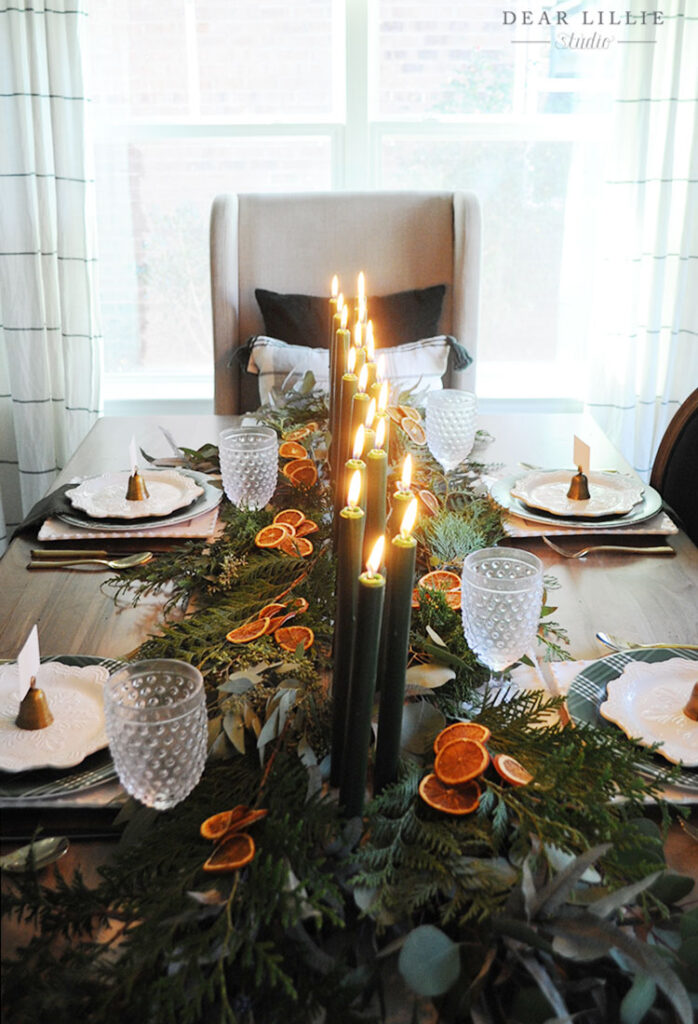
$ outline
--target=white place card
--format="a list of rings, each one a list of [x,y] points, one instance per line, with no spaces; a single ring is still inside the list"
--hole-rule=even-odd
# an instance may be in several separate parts
[[[32,628],[17,658],[19,685],[19,700],[22,701],[30,687],[31,677],[37,677],[40,663],[40,656],[38,632],[36,623]]]
[[[581,468],[582,473],[588,476],[590,471],[590,446],[574,435],[573,457],[574,465]]]

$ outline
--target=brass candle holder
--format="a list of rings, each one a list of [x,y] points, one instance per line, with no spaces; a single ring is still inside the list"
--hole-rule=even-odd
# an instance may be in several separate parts
[[[590,496],[587,477],[582,471],[582,467],[578,465],[578,472],[572,477],[566,497],[572,500],[588,500]]]
[[[50,710],[43,690],[36,687],[36,677],[32,676],[30,682],[30,688],[21,702],[16,720],[18,728],[26,730],[36,730],[45,728],[53,722],[53,716]]]

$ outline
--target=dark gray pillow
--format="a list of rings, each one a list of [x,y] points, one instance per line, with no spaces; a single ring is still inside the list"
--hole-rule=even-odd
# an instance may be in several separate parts
[[[392,347],[437,335],[446,286],[442,284],[422,289],[413,289],[384,296],[368,297],[368,312],[373,324],[377,347]],[[297,294],[283,294],[259,288],[255,294],[264,322],[266,334],[292,344],[327,348],[329,336],[329,302],[327,298]],[[348,300],[352,309],[354,300]]]

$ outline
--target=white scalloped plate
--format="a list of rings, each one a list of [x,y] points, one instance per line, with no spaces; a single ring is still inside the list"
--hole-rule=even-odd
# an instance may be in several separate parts
[[[599,707],[600,715],[618,726],[630,737],[647,746],[658,742],[663,743],[657,752],[674,764],[681,762],[687,767],[698,767],[698,724],[682,713],[698,677],[698,664],[681,658],[673,658],[659,663],[635,662],[627,665],[619,677],[608,682],[606,699]]]
[[[190,476],[171,470],[144,470],[141,475],[147,486],[149,497],[139,501],[126,500],[129,472],[111,472],[83,481],[75,488],[66,492],[66,496],[74,507],[81,510],[94,519],[108,518],[131,519],[168,515],[178,509],[188,506],[203,492],[203,488]]]
[[[570,470],[550,470],[546,471],[534,471],[526,474],[517,480],[510,493],[531,508],[537,508],[555,515],[594,518],[611,515],[625,514],[642,501],[644,488],[636,479],[617,473],[609,474],[598,472],[589,472],[588,479],[590,498],[583,501],[566,498],[573,474]]]
[[[43,662],[39,668],[36,685],[44,691],[54,721],[44,729],[28,731],[18,728],[15,723],[19,707],[17,664],[11,663],[0,667],[0,770],[15,772],[44,768],[67,768],[78,764],[90,754],[107,746],[103,702],[103,686],[109,677],[108,669],[101,665],[75,667],[56,662]]]

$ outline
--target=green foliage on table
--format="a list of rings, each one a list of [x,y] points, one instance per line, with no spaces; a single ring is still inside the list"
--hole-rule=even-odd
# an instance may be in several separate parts
[[[673,772],[654,776],[653,752],[636,748],[620,731],[561,727],[557,710],[561,703],[534,691],[500,704],[476,689],[489,675],[466,646],[459,617],[439,593],[423,592],[412,622],[412,662],[448,667],[436,684],[412,689],[399,780],[367,805],[365,819],[342,820],[326,783],[331,710],[327,687],[334,608],[334,562],[330,546],[331,507],[321,462],[319,483],[307,489],[281,482],[276,507],[297,507],[320,525],[310,559],[297,559],[253,546],[254,535],[273,518],[272,510],[245,513],[222,503],[223,534],[213,542],[191,541],[117,580],[117,592],[136,600],[166,586],[171,610],[187,608],[141,647],[138,657],[178,657],[198,665],[205,675],[210,706],[210,756],[201,782],[183,804],[161,815],[130,805],[118,855],[90,886],[80,875],[45,887],[30,875],[13,880],[3,911],[27,916],[41,928],[17,961],[6,963],[3,994],[7,1020],[106,1024],[122,1018],[157,1024],[260,1024],[415,1019],[533,1024],[553,1019],[689,1022],[696,981],[690,969],[698,942],[698,911],[677,912],[692,883],[665,871],[661,830],[642,813]],[[448,816],[429,807],[418,794],[419,780],[433,767],[432,737],[447,719],[462,716],[465,710],[491,730],[489,750],[512,755],[534,776],[528,786],[509,786],[490,766],[482,777],[479,808],[468,816]],[[502,534],[498,513],[467,473],[444,479],[428,454],[395,429],[392,444],[399,455],[409,448],[415,457],[416,486],[432,489],[442,508],[420,533],[424,568],[453,565],[458,545],[494,544]],[[202,868],[212,846],[199,835],[202,820],[239,803],[264,807],[269,814],[249,828],[258,850],[251,863],[231,875],[209,876]],[[291,586],[287,598],[305,597],[310,605],[297,621],[314,629],[315,641],[309,651],[284,652],[270,636],[238,647],[224,637]],[[324,441],[321,398],[304,384],[264,414],[278,430],[317,418],[320,429],[304,442],[320,461]],[[547,599],[540,626],[544,641],[558,650],[564,634]],[[668,809],[658,800],[662,829],[668,822]]]

